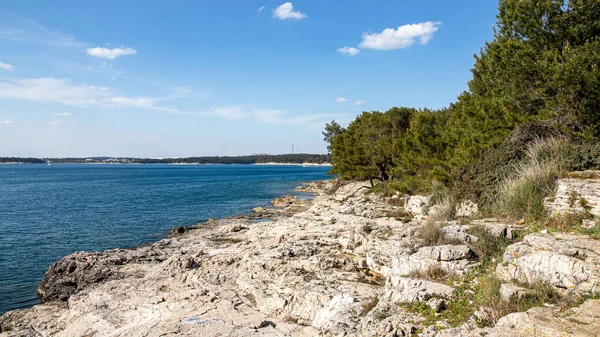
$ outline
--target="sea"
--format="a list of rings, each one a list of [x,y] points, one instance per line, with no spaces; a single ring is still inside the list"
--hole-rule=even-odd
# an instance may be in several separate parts
[[[29,307],[39,303],[36,290],[50,264],[73,252],[82,251],[101,251],[107,249],[133,247],[165,237],[173,227],[194,225],[212,219],[251,212],[254,207],[267,206],[273,198],[286,194],[294,194],[293,190],[299,183],[329,178],[326,174],[330,167],[318,166],[313,167],[270,165],[186,165],[86,164],[8,165],[0,165],[0,315],[10,310]]]

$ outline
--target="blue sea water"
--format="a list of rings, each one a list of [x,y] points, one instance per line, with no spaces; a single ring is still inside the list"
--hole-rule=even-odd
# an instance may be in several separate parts
[[[75,251],[95,251],[121,247],[134,247],[142,243],[159,239],[174,227],[193,225],[211,218],[217,218],[250,212],[253,207],[268,205],[273,198],[290,193],[300,182],[325,179],[328,167],[227,165],[100,165],[55,164],[51,165],[0,165],[0,315],[9,310],[31,306],[39,302],[35,291],[49,264]]]

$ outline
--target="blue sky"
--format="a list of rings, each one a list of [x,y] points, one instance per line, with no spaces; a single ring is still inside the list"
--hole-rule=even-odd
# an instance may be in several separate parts
[[[345,125],[363,111],[386,110],[394,106],[441,108],[448,105],[464,90],[474,61],[473,56],[493,34],[497,2],[492,0],[428,1],[297,0],[292,2],[265,0],[172,0],[44,1],[3,0],[0,4],[0,156],[127,156],[150,157],[218,155],[240,155],[256,153],[289,153],[293,143],[303,152],[323,153],[327,150],[320,133],[325,123],[334,119]]]

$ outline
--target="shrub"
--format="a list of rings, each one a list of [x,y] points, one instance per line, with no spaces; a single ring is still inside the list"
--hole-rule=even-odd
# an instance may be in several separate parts
[[[566,174],[568,154],[572,148],[569,142],[563,138],[548,138],[544,139],[538,139],[529,145],[526,152],[526,156],[516,167],[514,173],[503,181],[497,188],[497,199],[493,206],[494,213],[500,216],[515,219],[523,217],[533,220],[543,219],[547,215],[544,204],[544,198],[548,197],[553,191],[556,179]]]
[[[496,148],[485,152],[472,166],[455,169],[452,190],[453,195],[459,200],[469,199],[477,201],[483,210],[489,209],[489,207],[496,199],[496,188],[504,180],[510,177],[514,172],[515,167],[525,158],[529,145],[539,139],[559,136],[560,132],[557,127],[550,123],[525,123],[513,130],[503,143]]]

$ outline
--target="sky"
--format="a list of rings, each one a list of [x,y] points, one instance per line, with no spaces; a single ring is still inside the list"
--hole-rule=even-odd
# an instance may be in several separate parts
[[[0,156],[68,157],[115,156],[152,157],[171,157],[291,153],[292,149],[305,153],[326,153],[321,133],[326,123],[335,120],[345,126],[363,111],[384,111],[394,106],[438,108],[448,106],[467,86],[476,53],[492,37],[498,3],[493,0],[430,0],[416,1],[394,0],[298,0],[291,2],[268,0],[109,0],[102,1],[41,0],[3,0],[0,4]]]

